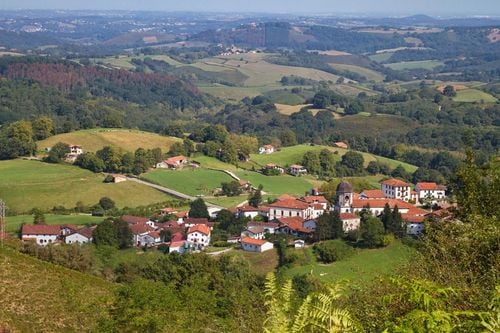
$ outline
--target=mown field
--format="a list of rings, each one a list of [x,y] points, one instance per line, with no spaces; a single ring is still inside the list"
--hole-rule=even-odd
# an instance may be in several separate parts
[[[1,284],[0,291],[0,322],[15,332],[81,332],[98,330],[96,323],[99,317],[106,310],[107,300],[111,298],[115,285],[93,276],[87,275],[29,257],[7,247],[0,248],[0,278]]]
[[[172,198],[149,187],[132,182],[124,182],[116,184],[103,184],[104,175],[93,173],[75,166],[58,164],[49,164],[37,161],[20,160],[0,161],[0,173],[2,177],[0,184],[0,196],[6,203],[10,213],[14,215],[29,211],[33,208],[49,209],[55,206],[74,207],[79,200],[86,205],[96,204],[101,197],[109,197],[116,202],[117,207],[133,207],[165,201]]]
[[[55,135],[37,143],[40,151],[46,148],[51,147],[58,142],[82,145],[84,151],[90,151],[94,152],[106,146],[110,146],[119,148],[125,151],[134,151],[138,148],[152,149],[159,147],[165,152],[169,150],[172,144],[182,140],[177,138],[158,135],[153,133],[135,130],[123,129],[90,129]]]
[[[386,64],[384,65],[394,70],[402,70],[419,69],[423,69],[432,70],[437,67],[440,66],[444,65],[444,62],[436,60],[426,60],[422,61],[417,61],[399,62]]]
[[[285,193],[295,195],[302,195],[313,187],[312,183],[308,181],[310,177],[309,176],[303,177],[296,177],[288,175],[272,176],[266,176],[256,172],[248,171],[240,171],[235,172],[242,179],[250,181],[254,186],[263,185],[263,190],[272,197],[275,197]]]
[[[299,266],[290,268],[285,270],[285,276],[291,277],[304,274],[312,274],[325,282],[335,282],[346,281],[353,284],[369,283],[379,276],[387,276],[392,274],[409,262],[412,256],[416,254],[415,250],[397,241],[387,247],[379,249],[357,249],[355,254],[351,257],[341,261],[328,264],[318,263],[312,251],[311,247],[304,249],[294,249],[290,252],[295,252],[298,256]]]
[[[197,169],[171,170],[159,169],[148,172],[142,177],[145,179],[158,184],[192,196],[201,195],[208,196],[213,194],[215,188],[220,188],[222,182],[229,182],[233,179],[228,175],[220,171],[199,168]]]
[[[238,249],[235,249],[223,255],[226,256],[235,256],[243,258],[249,262],[252,272],[261,275],[265,275],[270,272],[274,271],[278,264],[278,257],[276,249],[270,250],[262,253],[246,252]]]
[[[82,215],[63,215],[45,214],[46,224],[63,224],[84,225],[97,224],[103,221],[104,217],[95,217],[95,216],[80,214]],[[20,230],[22,224],[33,224],[33,215],[18,215],[16,216],[8,216],[6,219],[6,232],[16,232]]]
[[[366,77],[368,81],[373,81],[380,82],[384,80],[385,76],[382,74],[378,72],[371,69],[359,66],[354,65],[342,64],[330,63],[330,67],[331,66],[336,69],[349,71],[352,72],[357,73]]]
[[[452,98],[456,102],[478,102],[493,103],[497,102],[497,99],[493,96],[487,93],[477,89],[465,89],[461,90],[458,90],[456,96]]]

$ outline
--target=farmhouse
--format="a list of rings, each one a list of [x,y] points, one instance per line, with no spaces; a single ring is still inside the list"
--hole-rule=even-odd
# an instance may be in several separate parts
[[[264,229],[264,233],[274,234],[279,227],[279,225],[278,223],[268,222],[248,222],[247,224],[247,228],[261,227]]]
[[[34,241],[37,245],[45,246],[49,244],[54,243],[59,240],[59,239],[62,234],[60,225],[23,225],[21,232],[21,239],[24,241]]]
[[[239,217],[246,217],[252,219],[260,215],[260,209],[252,206],[242,206],[236,208],[236,215]]]
[[[280,226],[278,230],[280,234],[281,233],[291,235],[298,237],[309,237],[314,233],[314,229],[308,229],[304,227],[304,219],[297,217],[287,217],[278,219]]]
[[[180,155],[181,156],[177,156],[169,158],[161,162],[156,164],[156,168],[171,169],[176,169],[181,168],[188,163],[188,161],[187,157]]]
[[[176,209],[169,207],[164,208],[160,209],[160,215],[163,216],[172,215],[178,212]]]
[[[201,250],[205,247],[209,245],[211,233],[209,225],[199,224],[189,228],[187,234],[187,241],[196,249]]]
[[[359,216],[355,214],[351,213],[340,213],[340,218],[342,221],[343,231],[346,232],[359,229],[360,228],[361,220]]]
[[[303,197],[305,198],[302,199],[309,204],[317,204],[321,206],[323,210],[329,209],[328,208],[330,203],[329,202],[324,196],[320,195],[311,195]]]
[[[269,163],[264,166],[263,171],[265,173],[268,175],[272,172],[269,171],[273,171],[276,173],[277,173],[281,174],[285,172],[284,168],[283,168],[278,165],[274,163]]]
[[[304,174],[307,174],[307,170],[304,166],[295,164],[293,165],[291,165],[289,169],[289,173],[294,176],[300,176]]]
[[[273,248],[273,244],[267,241],[246,237],[248,238],[245,238],[241,239],[241,244],[242,248],[244,251],[257,252],[264,252],[272,249]]]
[[[91,243],[93,239],[92,235],[95,228],[96,227],[90,227],[86,228],[83,228],[73,232],[65,237],[65,243],[68,244],[82,244]]]
[[[265,233],[265,228],[261,226],[255,226],[253,227],[247,227],[247,229],[243,230],[241,233],[240,237],[243,238],[247,237],[257,239],[264,239]]]
[[[411,189],[410,184],[401,180],[393,178],[386,180],[381,183],[381,189],[384,194],[387,198],[404,200],[405,201],[409,201],[411,198]]]
[[[133,243],[137,246],[144,246],[144,236],[153,231],[154,231],[154,228],[144,223],[139,223],[135,224],[129,225],[130,230],[132,231],[133,239]]]
[[[386,197],[382,191],[383,190],[376,189],[378,190],[364,190],[360,193],[359,198],[362,199],[382,199]]]
[[[313,215],[313,210],[308,203],[295,198],[291,199],[279,200],[278,201],[270,205],[269,215],[269,219],[272,220],[277,219],[283,217],[290,217],[295,216],[303,218],[309,218]]]
[[[420,200],[430,199],[433,203],[441,200],[445,198],[446,194],[445,193],[447,189],[445,186],[439,185],[433,182],[420,182],[416,184],[415,189],[417,193]]]
[[[356,213],[362,211],[363,209],[367,209],[371,211],[373,215],[378,216],[383,213],[384,208],[387,203],[392,211],[397,205],[399,213],[403,214],[408,213],[409,209],[416,208],[411,204],[403,200],[386,198],[387,199],[357,199],[353,200],[352,206],[351,213]]]
[[[275,147],[272,145],[268,144],[268,145],[261,146],[259,149],[259,154],[271,154],[275,152]]]
[[[69,153],[66,154],[66,161],[69,162],[75,162],[78,156],[84,153],[83,152],[82,146],[73,144],[69,144]]]
[[[140,246],[151,247],[152,247],[161,243],[162,242],[161,238],[160,231],[152,231],[148,233],[138,237],[138,243]]]
[[[187,244],[185,240],[180,240],[178,241],[171,241],[169,248],[169,253],[173,253],[176,252],[182,254],[186,252],[187,250]]]

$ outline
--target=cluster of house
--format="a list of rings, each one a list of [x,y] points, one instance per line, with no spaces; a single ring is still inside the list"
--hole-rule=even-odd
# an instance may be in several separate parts
[[[382,182],[380,190],[364,190],[359,193],[354,192],[351,183],[341,182],[336,189],[336,202],[333,206],[318,190],[313,189],[310,194],[300,198],[285,194],[277,198],[275,202],[257,207],[243,206],[229,209],[236,217],[245,217],[250,220],[241,234],[227,240],[231,243],[239,243],[244,251],[263,252],[273,248],[273,244],[264,239],[266,234],[286,234],[298,238],[295,244],[298,248],[304,246],[304,240],[313,237],[317,219],[327,211],[338,211],[345,233],[360,228],[361,222],[359,214],[362,210],[370,210],[376,217],[382,214],[386,205],[393,209],[397,206],[400,213],[406,223],[408,235],[419,235],[423,230],[423,220],[432,215],[444,220],[449,214],[444,200],[446,188],[435,183],[417,183],[414,191],[409,183],[396,179],[389,179]],[[169,222],[157,222],[145,217],[123,216],[122,220],[128,224],[133,236],[133,244],[139,247],[153,247],[162,244],[169,244],[169,252],[187,252],[200,251],[209,246],[214,223],[205,218],[190,218],[188,212],[182,212],[172,208],[164,208],[159,211],[160,217],[169,216]],[[82,244],[91,242],[94,227],[78,228],[72,225],[23,225],[21,233],[23,241],[33,241],[40,246],[61,242],[69,244]],[[443,203],[444,209],[432,212],[419,207],[412,202],[422,198],[426,198],[436,203]],[[165,243],[167,234],[171,240]],[[253,220],[264,220],[269,222],[257,222]]]

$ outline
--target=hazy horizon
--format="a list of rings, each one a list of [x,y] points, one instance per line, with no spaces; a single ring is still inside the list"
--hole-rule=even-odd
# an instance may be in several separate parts
[[[32,9],[61,10],[100,10],[165,11],[218,12],[244,12],[269,13],[342,14],[403,15],[425,14],[430,15],[459,15],[463,16],[484,15],[500,15],[500,6],[497,0],[477,0],[473,2],[462,0],[424,0],[403,4],[401,0],[381,0],[377,1],[367,0],[352,0],[348,2],[337,0],[311,0],[307,1],[281,0],[268,1],[260,0],[249,1],[243,0],[234,0],[230,2],[223,0],[186,0],[182,3],[170,1],[152,0],[140,3],[136,1],[126,0],[118,1],[114,0],[106,1],[89,0],[85,1],[78,1],[48,0],[44,1],[24,0],[10,1],[0,0],[0,10]]]

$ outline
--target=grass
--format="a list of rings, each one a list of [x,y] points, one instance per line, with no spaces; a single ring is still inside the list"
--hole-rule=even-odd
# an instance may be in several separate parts
[[[0,271],[0,281],[2,281],[2,291],[0,295],[0,322],[15,332],[77,332],[90,331],[97,321],[100,315],[106,310],[107,302],[111,297],[115,285],[99,278],[40,261],[6,247],[0,250],[0,263],[2,267]]]
[[[278,196],[285,193],[290,194],[302,195],[313,186],[307,179],[307,177],[296,177],[288,175],[272,176],[266,176],[256,172],[248,171],[237,171],[236,174],[242,179],[250,181],[254,186],[263,185],[263,191],[264,191],[273,196]]]
[[[305,104],[291,105],[275,103],[275,106],[278,112],[285,115],[291,115],[298,112],[303,108],[313,106],[310,104]],[[316,114],[318,111],[320,110],[316,110]]]
[[[99,223],[103,221],[104,217],[97,217],[89,215],[61,215],[45,214],[46,224],[67,224],[80,225],[95,224]],[[17,232],[23,223],[29,224],[33,224],[33,215],[19,215],[15,216],[8,216],[6,219],[6,232]]]
[[[366,77],[368,81],[373,81],[380,82],[384,80],[385,76],[382,74],[374,70],[359,66],[354,65],[342,64],[330,63],[329,65],[336,69],[344,70],[352,72],[357,73]]]
[[[38,142],[38,147],[42,150],[46,148],[51,147],[58,142],[64,142],[70,144],[77,144],[82,145],[84,151],[96,151],[106,146],[110,146],[119,148],[125,151],[134,151],[138,148],[151,149],[159,147],[164,151],[168,151],[173,143],[181,141],[181,139],[163,136],[157,134],[135,130],[123,129],[90,129],[61,134],[50,137],[48,139]]]
[[[212,195],[215,188],[220,188],[222,182],[229,182],[233,179],[228,175],[220,171],[199,168],[197,169],[173,170],[154,170],[144,175],[144,178],[150,181],[192,196],[201,195]]]
[[[465,89],[461,90],[458,90],[456,96],[452,99],[456,102],[480,102],[482,101],[486,103],[493,103],[497,102],[497,99],[493,96],[485,92],[475,89]]]
[[[388,64],[384,65],[394,70],[401,70],[422,69],[432,70],[435,68],[439,66],[443,66],[444,62],[443,61],[433,60],[427,60],[423,61],[418,61],[400,62]]]
[[[369,56],[370,59],[377,62],[385,62],[389,60],[392,56],[395,53],[393,52],[383,52],[385,53],[380,53],[374,54]]]
[[[368,283],[379,276],[388,276],[397,272],[397,269],[408,263],[415,251],[398,241],[386,247],[379,249],[357,249],[355,255],[342,261],[337,262],[330,264],[322,264],[317,262],[313,253],[311,247],[305,249],[295,250],[299,256],[305,258],[304,261],[309,262],[302,265],[285,270],[285,275],[289,277],[305,274],[312,274],[323,281],[332,283],[346,280],[350,283],[358,285]]]
[[[253,272],[259,275],[265,275],[270,272],[274,271],[278,264],[278,256],[276,250],[277,249],[273,249],[262,253],[251,252],[247,252],[242,250],[237,249],[228,252],[222,256],[233,256],[242,258],[248,261]]]
[[[271,101],[278,104],[282,104],[292,106],[297,105],[301,105],[305,103],[305,99],[302,95],[292,93],[290,90],[286,89],[287,90],[283,89],[281,90],[277,90],[269,91],[266,95],[267,97],[271,99]]]
[[[347,136],[365,135],[370,134],[380,136],[392,134],[405,134],[419,125],[407,118],[397,116],[379,115],[368,117],[361,115],[355,115],[353,116],[346,116],[336,121],[336,129],[339,134]]]
[[[238,206],[240,204],[248,199],[248,195],[239,195],[241,196],[229,197],[222,197],[212,198],[205,200],[210,203],[221,206],[226,208],[230,208]]]
[[[268,163],[275,163],[282,166],[290,165],[296,163],[300,163],[305,153],[309,151],[316,151],[318,152],[324,149],[327,149],[334,152],[337,152],[336,157],[336,161],[340,161],[342,155],[343,155],[350,150],[318,145],[314,146],[304,145],[298,145],[296,146],[283,148],[279,151],[268,155],[258,155],[260,154],[251,155],[251,160],[260,165],[264,165]],[[388,164],[393,168],[397,167],[400,164],[408,171],[412,172],[416,170],[415,166],[402,162],[382,157],[367,153],[361,153],[364,158],[365,166],[367,166],[370,161],[379,161]]]
[[[82,201],[86,206],[95,204],[103,197],[109,197],[115,201],[118,207],[133,207],[155,203],[171,199],[169,196],[149,187],[129,181],[116,184],[103,184],[104,175],[93,173],[75,166],[59,164],[49,164],[37,161],[20,160],[0,161],[0,173],[2,177],[0,184],[0,196],[6,203],[10,213],[14,215],[29,211],[33,208],[49,209],[55,206],[74,207],[77,202]]]

